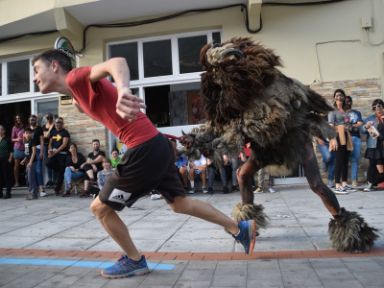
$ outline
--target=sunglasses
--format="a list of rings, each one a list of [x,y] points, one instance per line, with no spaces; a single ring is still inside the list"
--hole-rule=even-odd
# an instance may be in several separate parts
[[[375,110],[377,108],[383,108],[384,107],[383,104],[379,103],[377,104],[372,106],[372,109]]]

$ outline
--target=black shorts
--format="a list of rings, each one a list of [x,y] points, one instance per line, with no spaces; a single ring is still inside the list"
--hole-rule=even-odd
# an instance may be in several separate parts
[[[108,178],[99,195],[100,200],[115,210],[121,211],[125,206],[130,207],[138,199],[148,194],[151,190],[156,189],[161,193],[168,203],[172,203],[177,196],[185,197],[185,191],[178,175],[177,169],[175,165],[175,155],[172,145],[168,139],[160,133],[157,136],[138,146],[127,150],[122,158],[121,162],[117,165],[116,172]]]

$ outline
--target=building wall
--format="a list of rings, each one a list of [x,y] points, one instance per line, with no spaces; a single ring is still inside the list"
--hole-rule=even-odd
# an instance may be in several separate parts
[[[262,43],[280,55],[284,64],[282,71],[288,75],[312,87],[330,100],[335,88],[344,88],[354,99],[355,107],[359,108],[366,117],[369,112],[369,105],[374,98],[383,97],[383,73],[384,0],[359,1],[353,0],[330,4],[301,6],[278,6],[262,5],[263,30],[256,34],[249,34],[245,28],[244,17],[239,7],[207,13],[193,14],[153,24],[143,25],[137,27],[108,29],[94,28],[89,29],[87,35],[86,48],[79,60],[80,66],[96,64],[106,59],[106,42],[133,39],[193,31],[202,31],[212,29],[221,29],[223,41],[235,36],[247,36]],[[79,143],[80,147],[87,147],[92,138],[100,138],[103,146],[107,143],[106,131],[98,124],[84,115],[79,114],[73,107],[60,105],[60,114],[65,118],[67,127],[72,134],[73,140]],[[0,43],[0,58],[26,54],[37,53],[52,47],[55,39],[60,33],[53,33],[49,35],[28,37],[6,42]],[[77,49],[81,49],[81,27],[74,25],[71,31],[63,29],[61,33],[69,37],[74,43]],[[54,5],[45,5],[50,9],[87,2],[78,0],[54,1]],[[368,31],[362,29],[361,18],[372,19],[373,28]],[[21,16],[26,17],[26,9],[17,9],[21,15],[14,15],[9,19],[16,19]],[[3,13],[0,17],[0,23],[6,23],[6,17]],[[7,0],[8,5],[18,5],[17,2]],[[42,5],[35,9],[44,9]],[[126,19],[129,21],[141,19]]]

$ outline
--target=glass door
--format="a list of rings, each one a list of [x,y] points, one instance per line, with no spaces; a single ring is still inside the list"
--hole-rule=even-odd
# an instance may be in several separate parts
[[[45,121],[44,117],[47,113],[51,113],[55,119],[56,117],[57,119],[58,115],[59,100],[56,96],[55,98],[44,99],[40,100],[35,100],[34,102],[33,113],[31,114],[34,114],[38,116],[39,125],[43,125],[45,124],[44,120]]]

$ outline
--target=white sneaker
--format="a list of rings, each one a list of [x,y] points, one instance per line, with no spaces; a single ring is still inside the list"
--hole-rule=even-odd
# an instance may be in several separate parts
[[[150,197],[151,200],[158,200],[162,198],[162,195],[160,194],[152,194]]]
[[[262,188],[258,187],[253,191],[254,194],[263,193],[264,192]]]
[[[49,195],[47,193],[42,191],[41,193],[40,191],[40,197],[45,197]]]
[[[271,193],[276,193],[277,192],[274,188],[270,187],[269,186],[268,191]]]
[[[348,192],[342,187],[339,187],[334,189],[334,193],[340,195],[346,195],[350,193]]]
[[[196,192],[192,189],[188,191],[188,194],[194,194]]]
[[[369,192],[373,191],[373,184],[368,182],[367,186],[362,190],[365,192]]]
[[[208,193],[208,191],[206,187],[204,187],[203,186],[202,191],[204,194]]]
[[[328,188],[334,188],[335,186],[334,182],[330,180],[329,180],[327,184]]]

